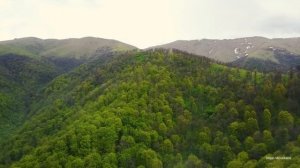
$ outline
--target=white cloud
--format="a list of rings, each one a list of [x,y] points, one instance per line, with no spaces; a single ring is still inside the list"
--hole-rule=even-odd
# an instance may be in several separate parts
[[[0,40],[4,40],[19,37],[34,36],[44,38],[63,38],[92,36],[117,39],[137,46],[141,48],[168,42],[179,39],[220,38],[232,38],[236,37],[257,35],[274,36],[283,36],[296,35],[300,33],[295,30],[297,23],[293,27],[293,22],[300,18],[300,11],[296,9],[300,4],[298,0],[250,0],[248,1],[232,0],[125,0],[27,0],[0,0]],[[289,33],[280,34],[278,28],[273,31],[270,25],[275,23],[268,24],[270,19],[283,18],[295,18],[289,20],[288,24],[292,26]]]

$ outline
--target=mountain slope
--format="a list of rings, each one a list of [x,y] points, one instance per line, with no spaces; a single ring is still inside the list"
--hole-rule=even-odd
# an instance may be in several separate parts
[[[83,57],[88,58],[94,56],[97,52],[97,50],[101,50],[103,48],[109,48],[115,51],[122,51],[127,50],[136,49],[136,47],[114,40],[100,38],[88,37],[76,39],[77,38],[59,40],[55,39],[45,39],[45,40],[33,37],[29,37],[27,38],[23,38],[5,41],[0,41],[0,49],[2,49],[0,53],[9,53],[13,52],[13,49],[26,51],[30,55],[35,55],[47,57],[55,56],[56,57],[64,57],[79,58]],[[11,48],[11,50],[4,49],[6,48],[4,47]]]
[[[87,37],[88,38],[77,39],[55,40],[44,40],[36,38],[24,38],[0,42],[0,116],[0,142],[15,131],[23,122],[30,108],[31,102],[36,96],[38,91],[57,76],[67,72],[84,63],[91,61],[96,58],[104,61],[110,57],[114,53],[134,49],[135,47],[113,40],[108,40],[104,39]]]
[[[261,71],[279,71],[281,72],[286,71],[284,72],[290,71],[296,69],[300,66],[300,56],[294,54],[289,52],[284,49],[275,49],[277,50],[270,49],[274,51],[272,51],[273,57],[275,61],[274,61],[267,59],[263,59],[252,57],[242,57],[238,59],[235,61],[228,63],[228,65],[233,66],[240,67],[252,70],[255,69]]]
[[[213,59],[227,63],[234,62],[234,65],[241,67],[245,66],[252,69],[257,68],[260,70],[275,70],[273,69],[285,70],[289,69],[295,64],[300,65],[300,38],[275,39],[271,39],[260,37],[248,37],[246,38],[233,39],[219,40],[211,40],[207,39],[199,40],[186,41],[182,40],[163,45],[152,47],[153,48],[166,48],[168,49],[173,48],[199,55],[206,56]],[[253,61],[261,61],[263,65],[267,63],[270,68],[266,69],[262,66],[256,67],[251,67]],[[283,60],[291,60],[289,61],[281,61]]]
[[[131,50],[136,49],[136,47],[114,40],[98,38],[88,37],[77,39],[76,38],[59,40],[53,39],[48,39],[44,40],[37,38],[31,37],[23,38],[0,42],[0,55],[11,54],[21,55],[30,57],[35,58],[44,58],[58,67],[66,71],[67,71],[95,57],[100,57],[109,53],[114,52],[119,52]]]
[[[32,98],[35,96],[35,92],[43,86],[61,73],[54,65],[50,64],[45,60],[41,59],[34,59],[30,57],[19,55],[10,54],[0,55],[0,97],[1,101],[0,106],[0,141],[6,138],[7,134],[8,135],[14,132],[12,131],[21,124],[26,114],[29,110],[29,106]]]
[[[41,91],[33,104],[27,121],[15,135],[0,146],[0,163],[4,167],[151,167],[155,168],[162,167],[233,167],[238,164],[242,167],[274,167],[274,165],[297,166],[300,160],[299,151],[299,125],[300,105],[299,74],[294,74],[289,77],[276,74],[264,74],[227,67],[216,63],[204,57],[200,57],[174,50],[160,50],[143,52],[129,52],[118,55],[104,63],[103,60],[97,60],[81,66],[67,74],[61,75],[54,80]],[[291,160],[287,161],[278,160],[274,161],[265,159],[264,155],[271,156],[292,156]]]

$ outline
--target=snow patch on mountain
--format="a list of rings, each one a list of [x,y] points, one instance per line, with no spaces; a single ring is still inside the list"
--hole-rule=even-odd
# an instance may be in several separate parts
[[[234,51],[235,54],[239,54],[239,50],[241,50],[239,48],[235,48]]]

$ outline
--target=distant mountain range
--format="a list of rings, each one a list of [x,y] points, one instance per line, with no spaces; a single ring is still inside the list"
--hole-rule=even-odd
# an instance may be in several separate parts
[[[119,51],[131,49],[135,49],[136,47],[114,40],[109,39],[97,38],[93,37],[75,38],[65,39],[61,40],[55,39],[45,39],[45,40],[33,37],[29,37],[25,38],[21,38],[7,41],[0,42],[0,54],[10,53],[14,53],[24,55],[31,55],[31,56],[35,55],[49,57],[55,56],[56,57],[60,57],[83,58],[88,58],[96,55],[104,49],[110,48],[113,51]]]
[[[75,38],[59,40],[55,39],[47,39],[45,40],[33,37],[26,37],[28,38],[23,38],[0,42],[0,57],[9,54],[24,56],[36,59],[45,59],[64,69],[68,70],[94,57],[101,56],[111,52],[116,52],[129,50],[136,49],[136,47],[114,40],[98,38],[90,37],[81,38],[77,39]]]
[[[280,38],[270,39],[262,37],[246,37],[244,38],[218,40],[214,39],[192,40],[179,40],[167,44],[155,46],[145,49],[145,50],[158,48],[169,49],[176,49],[197,55],[207,57],[227,64],[231,66],[261,71],[287,71],[300,65],[300,38]],[[23,38],[0,42],[0,56],[9,54],[25,56],[36,59],[44,59],[65,70],[69,70],[95,57],[106,55],[109,53],[114,52],[126,51],[138,49],[137,47],[114,40],[90,37],[81,38],[77,39],[75,38],[59,40],[55,39],[47,39],[45,40],[33,37],[29,37],[27,38]]]
[[[252,69],[265,70],[287,70],[300,64],[300,38],[282,38],[270,39],[262,37],[248,37],[244,38],[232,39],[216,40],[212,39],[194,40],[189,41],[185,40],[180,40],[166,44],[152,47],[149,48],[154,48],[177,49],[198,55],[206,56],[207,57],[236,66]]]

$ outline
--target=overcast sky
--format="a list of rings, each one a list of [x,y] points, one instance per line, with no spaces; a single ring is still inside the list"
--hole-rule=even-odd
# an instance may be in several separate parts
[[[119,40],[136,46],[142,48],[165,43],[181,39],[190,40],[194,39],[213,38],[221,39],[226,38],[233,38],[249,36],[282,37],[291,37],[300,36],[300,0],[0,0],[0,41],[16,38],[32,36],[43,38],[56,38],[60,39],[64,38],[92,36]]]

